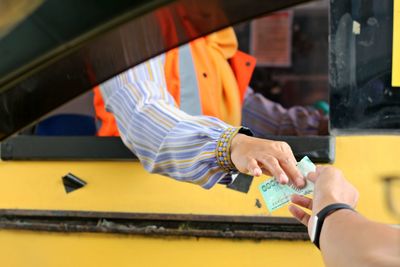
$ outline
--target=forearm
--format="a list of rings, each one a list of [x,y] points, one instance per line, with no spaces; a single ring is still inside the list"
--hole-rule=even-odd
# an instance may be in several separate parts
[[[168,176],[178,180],[198,184],[205,188],[210,188],[224,178],[224,182],[229,182],[230,176],[218,161],[216,155],[217,143],[224,131],[232,127],[217,119],[204,116],[191,116],[180,110],[176,105],[174,100],[167,90],[164,77],[162,57],[157,57],[134,68],[104,83],[100,87],[108,110],[113,113],[116,119],[121,137],[125,144],[140,160],[143,165],[148,171]]]
[[[257,137],[267,137],[270,135],[295,135],[299,136],[308,135],[318,135],[320,131],[320,123],[322,119],[320,114],[315,110],[311,110],[301,106],[297,106],[287,109],[283,107],[278,103],[271,101],[258,93],[254,93],[249,87],[245,100],[242,111],[243,125],[250,127]]]
[[[386,225],[373,222],[368,220],[359,214],[349,210],[339,210],[326,218],[322,230],[320,240],[320,245],[322,253],[326,266],[331,267],[339,266],[343,267],[387,266],[400,266],[400,230],[391,227]]]
[[[108,101],[108,106],[115,115],[122,138],[127,147],[137,155],[143,165],[148,171],[168,176],[178,180],[198,184],[205,188],[210,188],[228,174],[217,164],[216,154],[217,142],[224,131],[230,126],[214,118],[203,116],[191,116],[183,112],[161,99],[157,99],[153,94],[152,100],[141,102],[128,101],[131,97],[131,91],[123,88],[116,91]]]

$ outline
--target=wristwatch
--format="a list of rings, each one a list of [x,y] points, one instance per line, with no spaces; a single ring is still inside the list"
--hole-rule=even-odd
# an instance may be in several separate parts
[[[254,134],[248,127],[242,126],[241,127],[238,132],[239,133],[244,134],[248,136],[254,136]]]
[[[327,216],[341,209],[348,209],[354,211],[354,209],[350,206],[346,204],[342,203],[334,203],[336,204],[331,204],[327,206],[317,213],[313,218],[313,222],[312,224],[310,238],[312,242],[316,245],[319,250],[320,247],[319,243],[320,239],[320,236],[324,221]]]
[[[244,193],[248,193],[248,192],[253,181],[253,176],[242,173],[237,173],[232,175],[232,179],[233,181],[227,185],[226,186],[227,188]],[[254,136],[253,132],[248,128],[243,126],[238,130],[238,133],[243,134],[249,136]]]

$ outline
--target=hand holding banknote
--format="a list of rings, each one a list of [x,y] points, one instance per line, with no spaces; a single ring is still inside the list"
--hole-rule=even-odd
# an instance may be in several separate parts
[[[248,173],[255,176],[259,176],[263,174],[274,176],[277,181],[282,184],[286,184],[290,181],[294,183],[297,187],[303,187],[305,183],[304,177],[296,167],[296,160],[290,147],[287,143],[283,142],[269,140],[252,137],[241,134],[237,134],[232,140],[231,149],[231,158],[233,163],[238,170],[243,173]]]
[[[289,203],[293,194],[306,195],[311,194],[314,189],[314,185],[312,182],[308,181],[305,186],[300,188],[290,182],[287,184],[282,184],[278,183],[275,177],[273,177],[265,181],[259,185],[259,189],[269,211],[272,212],[283,207],[284,206]],[[303,177],[307,177],[308,173],[316,171],[316,167],[306,155],[302,160],[297,163],[297,169]]]
[[[358,198],[358,192],[353,185],[350,184],[344,177],[341,171],[331,166],[318,166],[315,172],[308,173],[307,179],[314,183],[314,192],[313,199],[300,195],[293,195],[291,199],[294,204],[299,206],[292,205],[288,208],[293,216],[309,228],[310,232],[310,215],[300,208],[298,206],[302,207],[311,211],[312,211],[312,214],[317,214],[322,209],[330,204],[337,203],[344,203],[349,205],[354,208],[356,205]]]
[[[352,267],[357,266],[400,266],[399,242],[400,230],[389,225],[372,221],[366,218],[359,213],[347,208],[339,209],[334,209],[322,216],[320,211],[332,204],[346,204],[354,209],[358,199],[358,191],[344,177],[340,170],[333,167],[318,167],[315,172],[310,173],[307,178],[314,183],[314,194],[313,199],[304,196],[296,195],[292,195],[292,202],[299,206],[291,205],[289,209],[293,216],[308,227],[310,238],[317,246],[321,250],[323,259],[326,266]],[[299,207],[311,210],[312,216],[307,212]],[[318,217],[317,214],[321,214],[321,218]]]

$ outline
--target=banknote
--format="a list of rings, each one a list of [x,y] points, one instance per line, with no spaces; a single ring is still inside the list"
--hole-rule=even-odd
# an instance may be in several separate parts
[[[284,185],[278,183],[275,178],[271,178],[259,185],[259,189],[261,193],[269,211],[271,212],[277,210],[285,205],[290,202],[290,199],[293,194],[306,195],[312,193],[314,188],[314,184],[308,180],[305,187],[301,188],[297,188],[296,186],[291,183]],[[309,172],[315,171],[316,166],[312,162],[307,156],[297,163],[297,167],[303,176],[306,177]]]

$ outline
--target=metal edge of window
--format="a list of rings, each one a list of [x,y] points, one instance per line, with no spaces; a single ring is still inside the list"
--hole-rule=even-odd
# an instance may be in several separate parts
[[[95,137],[91,136],[69,137],[20,136],[16,136],[3,141],[0,145],[0,152],[1,160],[62,160],[137,160],[137,157],[127,148],[124,145],[119,137]],[[307,136],[303,137],[291,136],[271,136],[269,139],[287,142],[291,147],[298,160],[307,155],[314,163],[333,163],[335,155],[335,138],[331,136]]]
[[[293,218],[277,217],[212,215],[180,214],[129,213],[106,212],[38,210],[23,210],[1,209],[0,214],[0,229],[71,233],[101,233],[163,237],[171,236],[190,237],[226,238],[235,239],[272,240],[293,240],[304,241],[309,239],[306,227]]]

